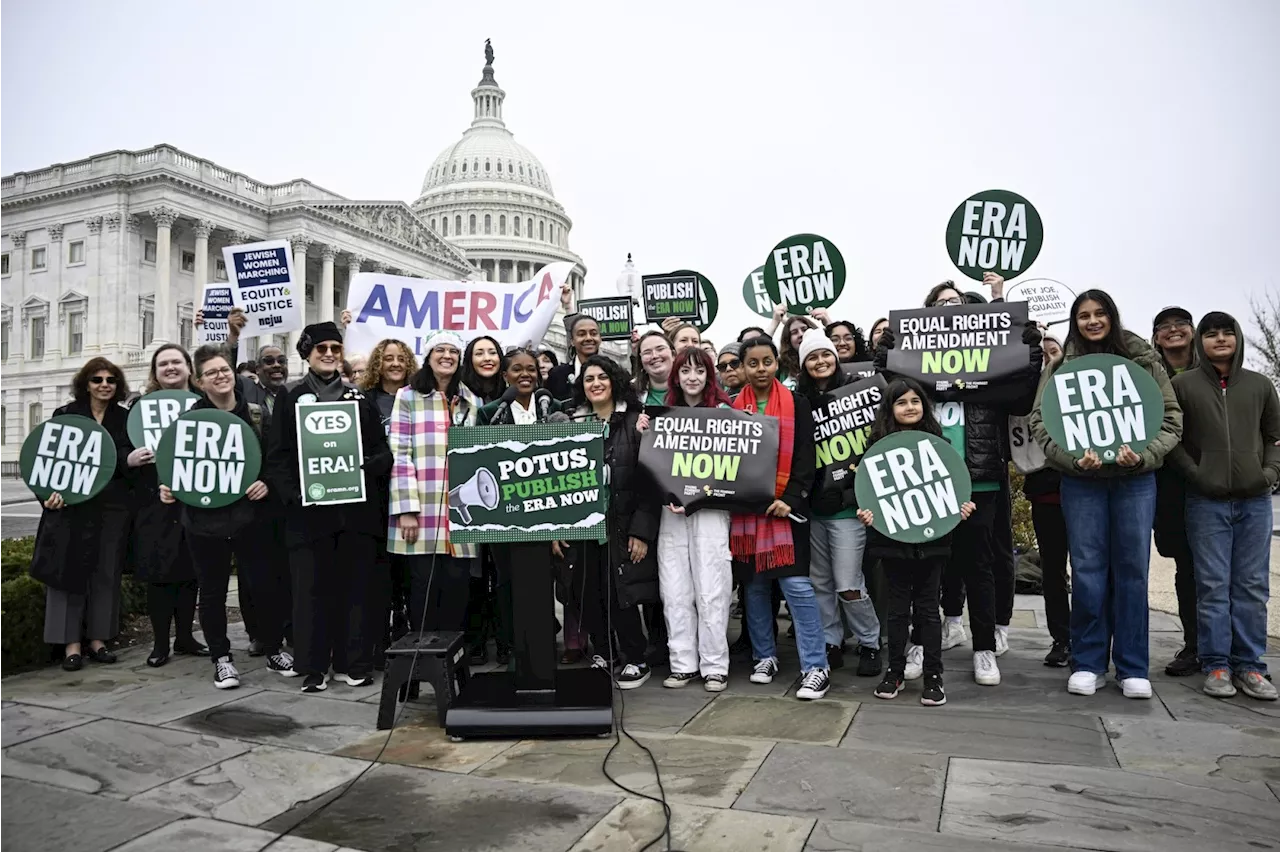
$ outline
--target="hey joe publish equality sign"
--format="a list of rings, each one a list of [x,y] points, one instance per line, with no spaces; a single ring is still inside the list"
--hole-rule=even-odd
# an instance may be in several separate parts
[[[157,449],[164,431],[183,414],[192,408],[200,396],[193,392],[182,390],[158,390],[137,398],[130,410],[127,422],[128,435],[135,448]]]
[[[1114,355],[1096,354],[1073,359],[1056,371],[1044,391],[1041,403],[1041,414],[1046,431],[1057,445],[1075,458],[1082,458],[1088,449],[1093,449],[1103,463],[1114,463],[1120,447],[1127,444],[1135,453],[1140,453],[1160,430],[1164,415],[1164,398],[1158,383],[1144,368],[1132,361]]]
[[[632,328],[632,305],[629,297],[610,297],[579,301],[579,312],[595,320],[600,330],[602,340],[629,340]]]
[[[891,312],[889,321],[896,345],[889,351],[887,365],[888,371],[908,376],[937,391],[976,391],[1025,371],[1030,363],[1030,347],[1021,340],[1027,317],[1027,305],[1023,303],[994,303],[986,304],[936,307]]]
[[[225,265],[234,290],[233,297],[235,304],[243,306],[247,317],[244,335],[250,337],[265,334],[275,334],[299,330],[303,327],[303,300],[306,288],[295,280],[290,245],[287,240],[274,240],[238,246],[228,246],[223,249]]]
[[[302,506],[362,502],[366,498],[364,480],[361,464],[363,458],[360,421],[357,401],[346,400],[330,402],[299,402],[296,406],[299,466]]]
[[[672,317],[691,320],[699,317],[701,306],[701,296],[697,273],[670,273],[672,274],[642,276],[642,290],[647,322],[659,322],[664,319]]]
[[[949,533],[961,520],[960,507],[971,498],[971,481],[964,461],[945,439],[923,432],[912,430],[893,433],[876,442],[863,457],[856,474],[855,489],[859,506],[873,511],[873,528],[893,540],[909,543],[926,543]]]
[[[562,540],[605,540],[608,492],[604,477],[603,423],[560,423],[519,426],[456,427],[449,429],[447,459],[449,482],[449,539],[459,543],[501,543]]]
[[[93,419],[78,415],[59,415],[41,424],[24,440],[20,453],[20,472],[24,481],[41,502],[55,492],[60,493],[66,505],[74,505],[92,499],[106,487],[116,469],[117,457],[115,443],[109,432]]]
[[[1070,317],[1070,309],[1076,295],[1070,288],[1060,282],[1049,279],[1038,278],[1021,280],[1009,286],[1005,292],[1005,302],[1027,302],[1029,319],[1047,326],[1067,321]]]
[[[258,438],[249,424],[230,412],[213,409],[202,409],[182,414],[163,434],[156,450],[157,475],[160,481],[168,486],[177,500],[196,508],[217,508],[229,505],[242,498],[250,485],[257,480],[261,466],[261,450]]]
[[[641,435],[640,464],[667,503],[683,506],[688,514],[702,508],[762,512],[774,499],[778,445],[778,424],[775,418],[755,417],[737,410],[682,407],[660,409],[651,419],[650,427]]]
[[[818,492],[839,487],[847,476],[853,475],[850,466],[856,464],[867,449],[871,428],[887,385],[883,375],[877,374],[851,383],[825,395],[824,402],[813,409],[815,450],[818,476],[814,491]]]
[[[777,304],[784,304],[791,314],[805,314],[807,309],[829,307],[839,297],[845,284],[846,268],[842,255],[831,241],[813,234],[799,234],[786,239],[776,245],[764,266],[764,283],[768,296]]]
[[[1003,190],[988,190],[974,195],[962,202],[952,215],[946,228],[946,244],[949,257],[959,270],[968,277],[980,281],[985,272],[995,272],[1008,280],[1024,273],[1034,262],[1043,244],[1043,225],[1036,209],[1022,196]]]

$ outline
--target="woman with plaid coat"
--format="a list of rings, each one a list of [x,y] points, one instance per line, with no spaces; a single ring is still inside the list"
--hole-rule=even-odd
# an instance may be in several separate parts
[[[411,628],[461,631],[465,628],[471,571],[478,554],[477,545],[451,543],[448,528],[448,482],[446,464],[447,436],[450,426],[475,426],[480,402],[460,380],[459,369],[463,347],[461,339],[454,332],[440,331],[425,339],[426,361],[409,385],[398,391],[390,420],[389,441],[394,460],[390,488],[388,551],[407,557],[411,585],[409,618]]]

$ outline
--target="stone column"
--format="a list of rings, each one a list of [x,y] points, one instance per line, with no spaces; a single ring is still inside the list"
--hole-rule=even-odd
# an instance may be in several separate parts
[[[60,300],[63,293],[62,279],[63,261],[63,237],[64,225],[59,223],[47,225],[49,244],[46,261],[48,272],[53,278],[54,285],[50,300],[50,313],[46,321],[46,356],[60,357],[63,353],[69,327]]]
[[[361,266],[365,259],[362,255],[356,254],[350,254],[347,260],[347,281],[343,299],[344,305],[349,302],[352,284],[355,276],[361,272]]]
[[[209,238],[215,226],[210,220],[197,220],[194,225],[193,230],[195,237],[195,252],[194,285],[192,297],[193,311],[201,309],[203,290],[206,284],[211,283],[208,269],[209,251]]]
[[[321,245],[322,270],[318,296],[318,321],[334,321],[334,264],[336,249],[331,245]]]
[[[169,207],[161,207],[152,211],[151,215],[156,224],[157,232],[156,282],[154,297],[154,323],[155,333],[153,345],[177,340],[175,310],[171,286],[171,229],[178,213]]]
[[[86,262],[90,264],[86,293],[89,309],[86,318],[86,353],[101,351],[105,338],[105,331],[108,318],[103,306],[104,284],[102,278],[102,258],[103,250],[101,233],[103,224],[103,216],[93,216],[86,219],[86,223],[90,237],[86,242]],[[90,330],[89,325],[91,317],[94,323],[94,329]]]
[[[305,322],[306,268],[307,251],[312,241],[304,235],[296,235],[290,238],[294,254],[293,267],[300,298],[303,302],[303,313]],[[291,364],[301,364],[296,357],[296,347],[300,334],[300,330],[289,332],[288,352]],[[305,370],[305,365],[300,365],[297,375],[302,375]]]
[[[22,314],[22,306],[28,297],[28,285],[25,271],[27,263],[26,254],[27,235],[25,231],[16,231],[10,235],[13,249],[10,270],[12,280],[19,282],[19,290],[15,297],[12,314],[10,337],[10,358],[24,361],[28,359],[26,318]],[[20,430],[16,433],[25,437],[25,433]]]
[[[377,273],[388,273],[389,267],[386,263],[375,261],[372,265],[373,269],[371,270]]]

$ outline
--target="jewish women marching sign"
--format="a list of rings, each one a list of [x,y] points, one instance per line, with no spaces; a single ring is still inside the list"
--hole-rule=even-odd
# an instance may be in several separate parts
[[[642,276],[642,296],[647,322],[658,323],[667,318],[694,320],[701,313],[702,297],[697,273],[686,272],[661,275]]]
[[[1037,257],[1043,243],[1043,225],[1039,214],[1027,200],[1018,194],[1002,190],[988,190],[974,195],[962,202],[952,215],[946,228],[946,244],[949,257],[959,270],[968,277],[981,281],[984,273],[994,272],[1009,280],[1026,272]]]
[[[817,478],[814,490],[818,492],[841,487],[846,477],[853,475],[852,467],[856,465],[867,449],[871,428],[887,385],[883,376],[877,374],[848,384],[827,395],[824,402],[813,409]]]
[[[785,305],[791,314],[802,315],[812,309],[830,307],[840,295],[845,283],[846,269],[842,254],[831,241],[813,234],[800,234],[785,239],[775,246],[764,266],[764,285],[767,293],[774,303]]]
[[[1021,341],[1027,319],[1026,303],[998,303],[925,308],[890,312],[889,321],[895,344],[888,354],[887,370],[907,376],[938,393],[947,392],[956,395],[980,392],[1027,371],[1030,360],[1030,346]]]
[[[651,478],[663,502],[684,507],[688,514],[704,508],[762,512],[774,500],[778,445],[778,423],[775,418],[757,417],[731,409],[679,407],[658,409],[641,437],[640,466]]]
[[[629,340],[633,324],[632,304],[630,298],[624,296],[582,300],[578,303],[578,312],[595,320],[599,328],[602,341]]]
[[[58,492],[66,505],[74,505],[92,499],[104,489],[114,474],[117,463],[116,445],[110,433],[93,419],[78,415],[60,415],[42,423],[24,440],[20,453],[20,473],[24,482],[41,501]]]
[[[302,505],[361,503],[366,498],[362,462],[361,427],[357,401],[345,400],[328,402],[299,402],[296,406],[299,469]]]
[[[923,543],[935,540],[953,530],[961,520],[961,506],[971,499],[972,484],[964,460],[947,441],[931,434],[914,430],[893,433],[876,442],[863,457],[856,474],[855,489],[859,507],[873,512],[873,528],[893,540],[909,543]]]
[[[1159,385],[1146,369],[1130,360],[1109,354],[1096,354],[1077,358],[1065,364],[1056,371],[1042,393],[1041,414],[1046,431],[1057,445],[1075,458],[1081,458],[1091,448],[1104,464],[1115,463],[1121,446],[1127,445],[1134,453],[1140,453],[1161,429],[1164,415],[1164,398]]]
[[[197,508],[218,508],[237,502],[258,478],[261,466],[260,441],[250,425],[232,413],[214,409],[201,409],[182,414],[163,434],[156,449],[156,471],[160,482],[168,486],[176,500]]]
[[[608,492],[604,470],[603,423],[558,423],[534,425],[450,428],[448,435],[449,539],[459,543],[503,543],[560,540],[605,540]]]
[[[1049,279],[1037,278],[1018,281],[1005,289],[1005,302],[1027,302],[1029,319],[1047,326],[1063,322],[1070,318],[1070,310],[1075,298],[1075,293],[1063,283]]]
[[[456,332],[465,342],[484,334],[498,340],[502,348],[537,345],[542,341],[560,304],[561,288],[573,269],[571,262],[555,262],[541,269],[532,280],[516,283],[429,280],[376,273],[358,273],[348,287],[347,308],[353,319],[344,332],[347,351],[369,352],[384,338],[409,342],[417,356],[423,357],[422,341],[433,332],[444,329]]]
[[[300,330],[304,326],[303,312],[305,285],[295,277],[289,240],[273,240],[223,248],[224,261],[233,290],[233,302],[245,310],[247,321],[243,334],[247,337]]]
[[[193,392],[182,390],[158,390],[137,398],[130,410],[127,422],[127,431],[131,442],[137,448],[145,448],[155,451],[165,430],[183,414],[192,408],[200,396]]]

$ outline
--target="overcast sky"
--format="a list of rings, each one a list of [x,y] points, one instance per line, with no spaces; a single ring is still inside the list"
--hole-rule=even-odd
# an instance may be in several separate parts
[[[849,280],[832,313],[866,325],[892,307],[915,307],[931,284],[960,275],[949,262],[943,237],[950,213],[970,193],[997,187],[1026,195],[1044,218],[1045,245],[1026,277],[1055,277],[1077,290],[1100,286],[1116,296],[1126,325],[1147,335],[1153,312],[1170,303],[1247,315],[1249,296],[1280,285],[1275,256],[1280,230],[1280,2],[1210,2],[698,3],[500,2],[164,2],[5,0],[2,15],[0,171],[32,170],[118,148],[137,149],[166,142],[267,183],[302,177],[353,199],[416,199],[427,166],[469,125],[486,37],[493,39],[507,125],[542,161],[574,223],[569,242],[588,267],[588,295],[610,295],[628,250],[645,273],[692,267],[710,277],[721,297],[721,312],[709,335],[720,344],[754,321],[742,302],[742,281],[780,239],[797,232],[821,233],[840,246]]]

